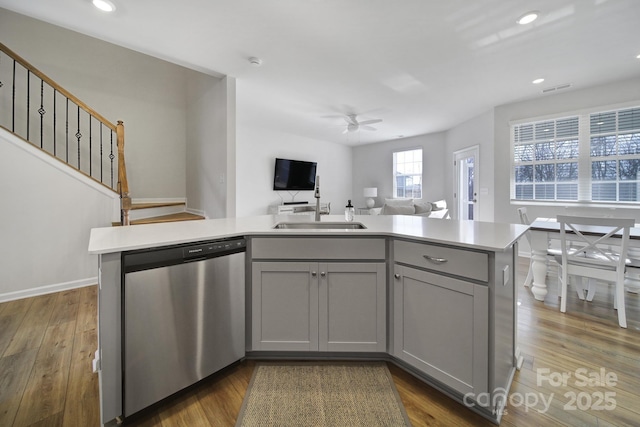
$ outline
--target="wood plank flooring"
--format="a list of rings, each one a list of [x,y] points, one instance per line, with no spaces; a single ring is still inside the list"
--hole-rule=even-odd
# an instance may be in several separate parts
[[[509,427],[551,425],[588,426],[640,426],[640,295],[626,293],[628,329],[618,328],[611,287],[602,284],[592,302],[580,301],[573,290],[569,293],[567,314],[559,313],[555,275],[550,274],[549,294],[545,302],[536,301],[528,290],[519,286],[518,338],[525,360],[523,367],[516,374],[501,425]],[[97,288],[93,286],[84,288],[0,304],[0,426],[99,426],[98,379],[91,371],[91,361],[97,345],[96,332]],[[181,394],[126,420],[126,426],[233,426],[256,363],[248,360],[228,368]],[[391,373],[413,426],[489,426],[493,424],[391,364]],[[521,260],[519,267],[519,285],[523,282],[529,260]],[[604,378],[595,378],[604,372]]]

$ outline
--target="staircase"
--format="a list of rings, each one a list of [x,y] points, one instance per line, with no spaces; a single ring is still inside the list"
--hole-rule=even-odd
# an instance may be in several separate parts
[[[122,121],[112,123],[0,42],[0,126],[35,147],[74,169],[118,195],[120,200],[120,220],[112,225],[128,225],[204,219],[204,217],[186,212],[186,203],[132,203],[128,184],[124,153],[124,125]]]
[[[130,225],[171,222],[198,220],[205,219],[203,216],[187,212],[185,202],[160,202],[158,203],[132,203],[129,221]],[[113,222],[112,226],[120,226],[121,222]]]

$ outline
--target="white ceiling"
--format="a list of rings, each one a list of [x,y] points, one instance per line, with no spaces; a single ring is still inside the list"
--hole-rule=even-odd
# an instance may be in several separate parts
[[[112,0],[118,8],[112,15],[98,11],[87,0],[0,0],[1,7],[210,74],[236,77],[241,114],[238,127],[251,123],[320,140],[355,145],[446,130],[495,106],[519,100],[543,96],[542,89],[571,83],[569,90],[640,75],[640,0],[173,0]],[[384,119],[374,126],[379,130],[343,134],[345,122],[337,114],[358,113],[358,120]],[[521,26],[514,21],[528,10],[539,10],[542,16],[532,24]],[[262,67],[250,66],[248,58],[254,56],[263,59]],[[532,85],[533,78],[546,78],[542,85]]]

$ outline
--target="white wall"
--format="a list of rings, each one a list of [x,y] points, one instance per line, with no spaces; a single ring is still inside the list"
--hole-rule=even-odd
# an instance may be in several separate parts
[[[423,200],[433,201],[446,198],[451,192],[445,190],[447,180],[446,155],[446,133],[435,133],[354,147],[353,152],[353,183],[352,192],[355,206],[364,206],[365,200],[363,193],[364,187],[377,187],[378,193],[375,206],[382,206],[385,198],[391,198],[393,189],[393,152],[417,148],[423,148]],[[451,203],[450,197],[446,202]]]
[[[444,186],[451,212],[455,209],[453,205],[454,179],[455,170],[453,164],[454,152],[474,146],[479,146],[479,158],[478,162],[479,174],[479,181],[475,182],[478,191],[479,209],[476,219],[482,221],[494,221],[494,114],[493,109],[446,131],[446,162],[445,182]]]
[[[549,96],[544,96],[531,100],[503,105],[495,108],[495,150],[494,154],[495,174],[495,221],[500,222],[519,222],[516,209],[523,204],[515,205],[510,204],[510,136],[509,121],[540,117],[594,107],[611,105],[636,101],[640,106],[640,78],[635,78],[592,87],[574,90]],[[527,205],[529,217],[554,217],[558,214],[597,216],[614,216],[635,218],[636,222],[640,222],[640,209],[631,208],[567,207],[534,205]]]
[[[1,234],[0,245],[0,301],[22,298],[41,293],[54,292],[61,289],[97,283],[97,256],[88,255],[87,250],[91,228],[109,226],[114,212],[119,204],[119,199],[113,192],[96,190],[94,184],[88,184],[89,180],[46,154],[40,152],[5,130],[0,129],[0,157],[2,164],[0,171],[0,194],[4,203],[0,213]]]
[[[125,126],[125,150],[132,198],[184,198],[186,185],[185,160],[186,110],[186,69],[170,63],[2,9],[0,9],[0,40],[11,49],[98,112],[113,122],[123,119]],[[10,88],[5,81],[5,89]]]
[[[236,162],[237,196],[237,217],[268,214],[268,206],[281,204],[282,200],[291,201],[291,195],[286,192],[276,192],[272,190],[273,186],[274,162],[276,157],[317,162],[317,172],[320,176],[321,202],[331,202],[332,213],[342,213],[348,199],[353,199],[351,191],[352,185],[352,159],[350,147],[323,141],[315,140],[277,130],[244,125],[237,128],[237,158]],[[308,201],[315,204],[312,191],[302,191],[295,197],[295,201]],[[238,105],[238,116],[242,107]]]
[[[188,82],[187,123],[187,166],[186,170],[187,184],[187,197],[189,210],[205,214],[207,218],[235,217],[235,109],[227,107],[235,100],[235,79],[228,77],[221,79],[191,71]]]

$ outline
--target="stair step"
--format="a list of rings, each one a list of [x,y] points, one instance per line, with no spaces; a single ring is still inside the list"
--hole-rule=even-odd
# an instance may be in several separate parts
[[[182,201],[175,202],[169,201],[167,202],[143,202],[133,203],[130,212],[129,218],[131,223],[135,223],[137,221],[148,218],[152,218],[181,213],[186,211],[186,203]]]
[[[193,214],[186,212],[181,212],[172,214],[154,217],[139,219],[130,221],[130,225],[148,224],[155,223],[174,222],[181,221],[202,220],[206,218],[199,215]],[[111,224],[114,226],[119,226],[122,224],[119,222],[115,222]]]

